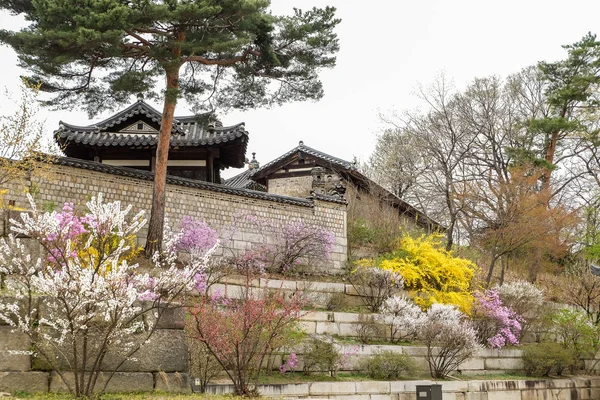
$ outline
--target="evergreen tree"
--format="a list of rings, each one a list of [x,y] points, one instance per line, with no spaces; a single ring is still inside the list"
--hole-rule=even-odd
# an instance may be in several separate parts
[[[295,9],[292,16],[276,16],[268,12],[271,0],[0,0],[0,10],[6,10],[15,15],[23,14],[29,25],[20,31],[0,30],[0,40],[14,48],[19,57],[20,66],[28,70],[32,81],[41,83],[41,89],[51,93],[50,105],[60,108],[84,107],[92,116],[105,108],[114,108],[127,102],[132,94],[145,93],[149,98],[164,98],[163,113],[156,154],[156,166],[151,216],[145,254],[149,255],[161,247],[164,216],[167,162],[174,111],[179,98],[183,97],[198,109],[232,108],[245,109],[280,104],[291,101],[316,100],[324,95],[318,76],[319,69],[334,66],[338,43],[334,28],[339,22],[332,7],[314,8],[305,12]],[[167,86],[163,92],[156,89],[156,81],[164,80]]]
[[[550,179],[552,171],[555,167],[558,159],[564,159],[569,153],[569,149],[561,149],[564,139],[575,134],[580,137],[597,136],[597,132],[591,132],[586,122],[590,119],[590,114],[598,108],[600,98],[598,97],[600,86],[600,42],[596,38],[596,34],[588,33],[579,41],[573,44],[563,46],[567,51],[567,58],[556,62],[539,62],[538,66],[542,80],[546,86],[545,92],[549,113],[541,118],[534,118],[528,121],[527,140],[537,145],[535,151],[527,154],[522,151],[516,155],[522,155],[515,161],[523,161],[546,167],[546,172],[542,177],[543,188],[550,188]]]

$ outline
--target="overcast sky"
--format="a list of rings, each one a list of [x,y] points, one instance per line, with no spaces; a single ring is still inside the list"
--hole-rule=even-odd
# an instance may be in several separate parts
[[[560,45],[576,42],[587,32],[600,33],[600,0],[572,0],[568,2],[551,0],[507,0],[501,1],[467,0],[272,0],[273,14],[289,14],[293,7],[305,9],[315,6],[335,6],[342,21],[337,30],[341,47],[335,68],[321,72],[326,97],[316,103],[295,103],[272,109],[261,109],[242,113],[234,112],[220,116],[225,126],[244,121],[250,134],[248,157],[255,151],[260,163],[265,163],[295,147],[301,139],[307,145],[343,159],[351,160],[355,156],[363,160],[367,159],[374,147],[377,133],[383,128],[378,115],[415,108],[420,104],[414,93],[416,85],[430,83],[442,72],[460,88],[475,77],[494,75],[506,76],[541,60],[551,61],[563,58],[565,54]],[[48,136],[56,129],[59,121],[86,125],[107,117],[103,114],[90,122],[84,112],[75,109],[61,112],[42,110],[38,118],[44,120]],[[20,71],[16,66],[17,59],[12,49],[0,46],[0,86],[17,93]],[[19,27],[19,20],[0,12],[0,28],[12,29]],[[12,107],[3,94],[0,98],[0,108],[4,113]],[[179,104],[176,114],[190,114],[185,104]],[[223,174],[226,178],[240,171],[230,170]]]

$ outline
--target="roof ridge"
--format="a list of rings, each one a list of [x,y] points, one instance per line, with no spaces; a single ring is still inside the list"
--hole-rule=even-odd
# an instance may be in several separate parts
[[[263,165],[255,170],[256,174],[257,173],[264,170],[279,162],[293,154],[299,151],[303,151],[314,156],[322,159],[332,164],[332,162],[350,170],[355,170],[356,168],[353,163],[328,154],[321,151],[315,149],[306,145],[301,141],[300,144],[291,150],[287,152],[273,160]]]

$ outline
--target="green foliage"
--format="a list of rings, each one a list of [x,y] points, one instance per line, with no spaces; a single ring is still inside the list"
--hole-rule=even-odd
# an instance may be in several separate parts
[[[556,312],[552,317],[552,331],[556,336],[557,341],[570,352],[573,360],[572,367],[574,371],[582,366],[583,359],[588,358],[594,358],[600,347],[600,327],[592,323],[584,312],[563,309]]]
[[[70,109],[75,103],[84,106],[92,115],[107,107],[116,107],[128,101],[130,95],[142,92],[153,98],[165,96],[157,82],[170,73],[173,79],[167,90],[166,96],[169,103],[175,103],[178,96],[184,96],[194,105],[211,109],[216,106],[245,109],[295,100],[318,99],[324,95],[317,71],[334,65],[338,42],[334,29],[339,22],[332,7],[316,8],[306,11],[296,9],[291,16],[271,15],[269,0],[195,1],[146,1],[94,0],[83,2],[53,0],[28,3],[9,1],[0,2],[0,9],[16,15],[20,14],[31,24],[19,31],[0,30],[0,41],[12,46],[19,56],[21,65],[30,71],[32,82],[41,83],[41,89],[53,94],[49,104]]]
[[[557,375],[561,375],[564,369],[573,364],[573,358],[571,352],[557,343],[537,343],[525,347],[523,354],[524,371],[529,376],[547,376],[554,372]]]
[[[326,371],[335,377],[339,367],[339,363],[342,357],[340,353],[333,342],[314,338],[304,347],[304,372],[307,373],[319,371]]]
[[[365,374],[374,379],[387,380],[400,379],[400,378],[414,375],[417,370],[417,366],[415,360],[410,356],[406,354],[388,350],[379,352],[368,358],[361,360],[359,367],[360,371]]]
[[[398,273],[404,278],[404,289],[412,290],[415,294],[414,301],[424,309],[435,303],[452,304],[458,306],[460,310],[469,314],[473,300],[471,292],[473,279],[476,266],[469,260],[453,256],[452,252],[446,251],[436,234],[415,239],[409,236],[404,236],[400,242],[396,251],[377,261],[380,268]]]

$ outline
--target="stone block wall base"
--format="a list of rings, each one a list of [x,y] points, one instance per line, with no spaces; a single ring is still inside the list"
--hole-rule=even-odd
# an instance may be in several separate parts
[[[44,372],[0,372],[0,392],[7,392],[11,393],[19,391],[24,391],[31,393],[48,392],[49,374]]]
[[[191,388],[189,376],[187,373],[154,373],[155,384],[154,389],[157,391],[173,393],[191,393]]]
[[[109,382],[105,393],[150,392],[154,391],[154,377],[152,373],[148,373],[116,372]],[[62,393],[69,392],[68,387],[58,374],[53,372],[51,376],[50,392]],[[67,371],[64,375],[69,385],[74,388],[74,374]],[[102,388],[105,383],[106,375],[101,374],[95,387],[96,391]]]

